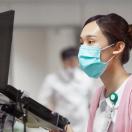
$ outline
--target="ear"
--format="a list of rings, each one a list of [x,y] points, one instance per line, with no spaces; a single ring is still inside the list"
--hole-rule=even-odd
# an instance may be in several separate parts
[[[114,48],[113,54],[115,55],[119,54],[123,52],[125,47],[125,43],[122,41],[118,41],[120,42],[117,42]]]

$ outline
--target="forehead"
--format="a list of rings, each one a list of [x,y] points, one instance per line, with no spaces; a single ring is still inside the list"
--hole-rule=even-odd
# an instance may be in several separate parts
[[[101,31],[99,27],[96,22],[97,21],[93,21],[93,22],[88,23],[83,29],[80,36],[82,38],[88,36],[97,36],[100,32],[101,34]]]

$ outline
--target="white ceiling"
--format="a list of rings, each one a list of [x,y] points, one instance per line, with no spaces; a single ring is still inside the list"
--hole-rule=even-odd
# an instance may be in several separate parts
[[[108,3],[119,3],[120,5],[121,2],[126,3],[127,2],[131,2],[132,4],[132,0],[0,0],[1,3],[77,3],[75,2],[84,3],[82,2],[87,3],[99,3],[103,2]]]
[[[0,0],[0,13],[9,9],[13,9],[16,11],[15,20],[15,25],[22,26],[49,26],[54,25],[52,26],[63,25],[79,25],[83,23],[88,17],[98,14],[104,14],[114,12],[119,14],[125,17],[129,22],[130,23],[132,23],[132,19],[130,16],[131,10],[132,0]]]

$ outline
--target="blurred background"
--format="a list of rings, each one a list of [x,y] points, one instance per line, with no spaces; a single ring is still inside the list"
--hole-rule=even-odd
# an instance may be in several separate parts
[[[56,71],[61,68],[61,61],[59,55],[62,49],[66,48],[70,46],[79,46],[79,36],[81,29],[82,25],[84,24],[85,20],[94,15],[99,14],[117,13],[124,17],[132,25],[132,16],[131,18],[132,10],[131,11],[132,4],[132,0],[72,0],[0,0],[0,12],[2,12],[11,9],[15,9],[15,20],[13,40],[12,55],[12,59],[10,69],[10,83],[16,87],[16,88],[25,90],[28,94],[35,99],[37,99],[38,93],[40,89],[44,79],[49,73]],[[125,65],[126,69],[130,72],[132,72],[132,56],[131,59],[127,65]]]

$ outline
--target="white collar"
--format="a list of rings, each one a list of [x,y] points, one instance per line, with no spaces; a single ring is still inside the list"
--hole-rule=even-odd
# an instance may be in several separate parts
[[[122,95],[124,90],[124,87],[126,84],[129,77],[122,83],[122,85],[117,89],[117,91],[114,92],[118,95],[118,99],[115,106],[114,106],[115,109],[118,108],[119,105],[121,100]],[[113,105],[112,102],[110,101],[110,98],[108,97],[107,98],[104,97],[103,98],[101,102],[105,100],[108,105],[108,106],[113,107]],[[104,95],[103,95],[104,96]]]

